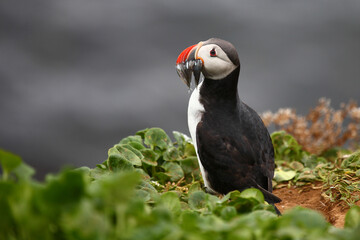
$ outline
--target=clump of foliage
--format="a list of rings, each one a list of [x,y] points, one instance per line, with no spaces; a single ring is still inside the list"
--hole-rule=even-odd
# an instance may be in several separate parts
[[[187,136],[174,131],[175,142],[160,128],[150,128],[139,132],[122,140],[108,151],[108,159],[93,169],[86,167],[75,169],[66,169],[55,175],[48,175],[43,183],[32,179],[34,170],[23,162],[20,157],[5,151],[0,151],[0,162],[2,169],[0,184],[0,239],[77,239],[182,239],[339,239],[357,239],[360,233],[360,207],[352,207],[346,215],[345,229],[339,229],[332,226],[317,212],[301,208],[295,208],[279,217],[274,213],[273,207],[265,202],[262,193],[256,189],[248,189],[242,192],[234,191],[224,196],[216,196],[204,193],[193,146]],[[284,159],[289,153],[291,158],[306,154],[286,135],[279,134],[280,138],[274,138],[279,156]],[[311,157],[302,164],[310,167],[313,161]],[[355,162],[350,158],[348,166]],[[285,144],[291,145],[289,151]],[[284,165],[278,160],[278,165]]]
[[[151,180],[152,185],[160,190],[165,185],[164,189],[172,188],[167,183],[176,183],[176,186],[186,187],[189,183],[199,182],[201,178],[194,147],[188,137],[178,132],[172,132],[176,141],[172,142],[170,138],[162,129],[156,128],[152,128],[137,132],[136,135],[125,138],[108,150],[109,158],[102,164],[98,165],[98,172],[105,171],[117,171],[125,169],[129,170],[134,169],[142,172],[142,174]]]
[[[337,201],[343,201],[352,206],[356,202],[360,200],[360,151],[339,157],[335,162],[331,164],[326,168],[321,170],[320,174],[324,183],[323,188],[324,191],[323,196],[329,199],[334,202]]]
[[[275,132],[271,134],[275,152],[275,160],[277,167],[275,170],[274,183],[274,187],[282,187],[290,185],[301,186],[316,182],[320,183],[323,192],[322,196],[333,202],[337,202],[341,201],[351,206],[360,199],[360,150],[350,154],[345,150],[333,149],[324,153],[321,157],[303,150],[302,146],[298,143],[294,137],[283,131]]]
[[[262,118],[266,126],[272,125],[273,123],[278,130],[283,130],[292,135],[306,151],[315,154],[320,154],[332,148],[343,145],[347,142],[351,142],[354,144],[358,144],[360,139],[360,109],[354,101],[341,105],[339,110],[334,110],[330,105],[330,99],[321,98],[315,108],[310,110],[307,116],[297,115],[295,110],[289,108],[283,109],[279,109],[276,113],[266,112],[262,114]]]

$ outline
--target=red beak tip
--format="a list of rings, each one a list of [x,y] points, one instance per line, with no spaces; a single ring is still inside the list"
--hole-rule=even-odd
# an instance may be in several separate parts
[[[196,44],[194,45],[193,45],[187,48],[181,52],[177,59],[176,64],[179,64],[185,62],[187,59],[189,54],[193,48],[197,46],[197,44]]]

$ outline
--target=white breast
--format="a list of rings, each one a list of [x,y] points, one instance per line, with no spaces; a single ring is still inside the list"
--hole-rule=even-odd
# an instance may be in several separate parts
[[[188,124],[189,130],[196,150],[196,128],[201,119],[204,109],[203,105],[200,103],[199,99],[200,95],[199,91],[202,85],[202,83],[200,83],[197,88],[194,89],[189,100],[188,111]]]
[[[212,190],[207,179],[207,173],[203,166],[202,165],[198,154],[196,138],[196,129],[198,124],[201,120],[202,115],[204,111],[204,107],[203,106],[200,102],[199,100],[200,96],[199,92],[202,84],[202,81],[198,86],[192,93],[189,101],[188,110],[188,125],[190,134],[195,148],[198,159],[198,161],[203,178],[205,186],[208,190]]]

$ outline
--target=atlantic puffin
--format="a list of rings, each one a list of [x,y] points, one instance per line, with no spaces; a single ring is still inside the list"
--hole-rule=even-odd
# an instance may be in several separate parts
[[[230,42],[216,38],[212,38],[206,41],[202,41],[185,49],[178,57],[176,63],[176,68],[179,76],[189,88],[194,74],[195,86],[190,98],[188,108],[188,127],[196,152],[206,191],[215,194],[226,194],[231,191],[236,190],[241,191],[248,188],[257,188],[262,192],[266,201],[274,206],[277,213],[281,214],[274,204],[282,200],[273,194],[272,181],[274,174],[274,150],[269,133],[259,115],[239,98],[237,85],[240,71],[240,62],[236,49]],[[201,72],[204,79],[200,82]]]

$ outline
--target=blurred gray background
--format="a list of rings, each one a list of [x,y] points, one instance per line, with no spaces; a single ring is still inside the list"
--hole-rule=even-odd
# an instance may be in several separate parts
[[[170,134],[174,129],[188,134],[186,114],[189,95],[186,87],[177,76],[174,65],[178,55],[184,48],[211,37],[223,38],[233,43],[237,48],[242,66],[239,84],[240,97],[257,111],[276,110],[282,107],[292,107],[304,114],[315,105],[320,97],[331,98],[333,107],[338,108],[340,103],[352,99],[359,100],[360,78],[360,1],[315,0],[246,0],[199,1],[195,0],[178,1],[162,0],[30,0],[16,1],[4,0],[0,2],[0,148],[18,153],[28,163],[36,168],[38,178],[43,177],[45,173],[57,171],[64,165],[93,167],[107,158],[107,149],[124,137],[146,127],[161,127]]]

